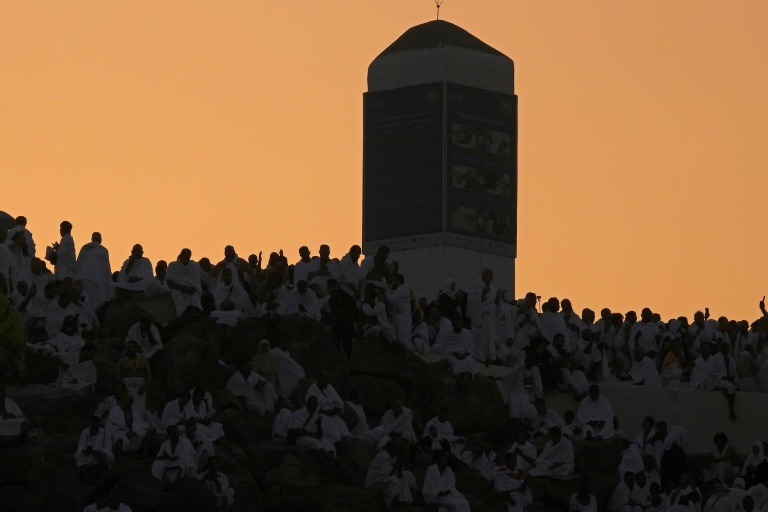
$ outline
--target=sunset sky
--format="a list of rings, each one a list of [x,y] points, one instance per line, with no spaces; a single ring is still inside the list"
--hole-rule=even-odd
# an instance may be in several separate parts
[[[40,252],[57,237],[60,220],[72,221],[76,246],[89,242],[91,231],[101,231],[116,270],[138,242],[152,262],[175,259],[182,246],[192,248],[194,258],[221,259],[224,245],[233,244],[241,256],[284,249],[293,263],[299,246],[328,243],[337,258],[361,240],[362,182],[362,101],[369,62],[410,27],[436,18],[433,0],[268,2],[264,1],[8,1],[0,2],[0,171],[3,185],[0,211],[27,216]],[[576,309],[609,307],[623,312],[648,306],[666,319],[709,307],[714,317],[757,318],[757,302],[768,293],[765,199],[768,188],[768,36],[768,2],[757,0],[736,2],[651,0],[568,2],[564,1],[444,0],[440,18],[459,25],[514,60],[519,101],[519,181],[517,297],[528,291],[571,299]]]

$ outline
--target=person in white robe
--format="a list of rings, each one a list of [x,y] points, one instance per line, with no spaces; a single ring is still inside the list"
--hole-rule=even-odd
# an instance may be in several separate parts
[[[322,372],[319,380],[310,386],[305,397],[305,401],[312,397],[316,397],[318,401],[318,410],[322,420],[322,428],[324,437],[334,443],[339,442],[342,438],[351,436],[347,426],[341,416],[344,410],[344,402],[329,381],[329,376],[327,372]]]
[[[628,471],[624,473],[622,481],[617,484],[611,496],[610,505],[611,512],[643,512],[644,508],[634,499],[632,494],[635,486],[635,473]]]
[[[6,396],[6,390],[4,386],[0,384],[0,440],[14,438],[22,435],[27,430],[27,420],[24,414],[16,402],[10,398]]]
[[[185,409],[186,406],[191,399],[191,395],[189,391],[183,391],[178,397],[169,401],[164,407],[160,419],[158,423],[158,427],[164,430],[171,426],[177,426],[183,428],[184,424],[186,420]]]
[[[396,339],[409,351],[413,351],[414,348],[411,337],[412,320],[411,309],[411,296],[409,288],[405,284],[404,277],[400,274],[393,274],[391,278],[391,289],[386,292],[390,321],[394,328]]]
[[[96,383],[98,376],[95,364],[93,363],[96,353],[96,347],[90,343],[86,343],[81,349],[69,352],[59,352],[57,356],[61,362],[60,365],[56,385],[62,387],[75,390],[92,389]]]
[[[427,437],[432,427],[436,430],[436,439],[442,448],[448,447],[450,453],[457,458],[460,458],[465,446],[466,442],[464,438],[456,436],[452,426],[447,417],[449,410],[444,406],[440,408],[437,416],[429,420],[425,425],[423,437]]]
[[[171,291],[171,295],[176,309],[177,316],[181,316],[189,307],[202,310],[201,298],[202,296],[202,283],[200,269],[196,262],[191,260],[192,253],[190,249],[184,248],[181,251],[176,261],[170,263],[166,274],[165,281],[168,287]]]
[[[340,277],[339,260],[330,258],[330,249],[328,245],[322,244],[319,249],[319,257],[312,259],[308,269],[307,278],[308,285],[313,286],[317,285],[320,289],[319,297],[325,297],[328,295],[327,290],[327,283],[329,279],[333,279],[337,281]]]
[[[613,410],[609,400],[600,394],[599,386],[592,384],[589,389],[589,395],[582,400],[579,405],[576,416],[576,422],[582,429],[585,438],[599,438],[608,439],[615,435],[613,420],[614,416]]]
[[[372,284],[368,284],[365,289],[361,306],[363,330],[363,334],[366,339],[377,341],[381,340],[389,342],[394,342],[396,338],[395,328],[390,322],[387,315],[387,309],[386,294],[383,288],[379,288]]]
[[[383,414],[380,422],[382,429],[382,437],[378,448],[382,448],[394,436],[399,437],[413,444],[417,441],[415,432],[412,424],[413,416],[411,409],[404,407],[399,399],[392,402],[392,407]]]
[[[336,452],[334,445],[330,440],[326,438],[322,429],[322,416],[319,411],[318,402],[316,396],[311,396],[307,399],[305,407],[299,409],[293,413],[289,426],[288,433],[288,437],[295,439],[294,443],[295,445],[325,452],[335,458]]]
[[[533,466],[537,457],[537,451],[533,443],[528,440],[526,432],[520,428],[515,435],[515,439],[509,448],[507,453],[515,454],[516,458],[516,462],[511,468],[521,473],[528,472]],[[546,432],[548,436],[549,431]]]
[[[89,243],[85,244],[80,250],[75,267],[75,279],[83,282],[83,291],[94,311],[98,311],[102,305],[114,298],[114,288],[108,250],[102,244],[102,238],[100,232],[94,232]]]
[[[560,334],[564,337],[566,350],[571,350],[570,341],[571,333],[566,324],[564,318],[560,313],[560,302],[556,297],[552,297],[546,302],[544,311],[540,314],[540,334],[553,344],[556,335]]]
[[[117,280],[114,286],[120,289],[135,292],[149,292],[154,286],[154,277],[152,265],[149,259],[143,256],[143,248],[139,243],[133,246],[130,256],[124,262],[118,275]]]
[[[644,308],[641,312],[641,320],[633,325],[630,330],[628,340],[630,353],[634,354],[635,348],[639,348],[646,354],[655,360],[659,350],[661,339],[661,333],[658,327],[653,321],[653,312],[648,308]]]
[[[503,463],[494,467],[493,482],[494,489],[502,494],[507,505],[507,512],[525,512],[528,506],[533,500],[530,490],[525,484],[525,476],[523,472],[519,470],[520,462],[521,457],[515,452],[508,452],[504,458]]]
[[[16,260],[18,268],[28,268],[30,263],[36,256],[36,245],[34,241],[32,233],[26,228],[27,220],[23,215],[16,218],[16,225],[7,231],[7,239],[6,243],[12,251]]]
[[[468,329],[464,329],[461,317],[454,317],[452,320],[444,317],[440,319],[438,336],[436,342],[433,347],[433,351],[439,351],[443,359],[451,365],[453,375],[468,374],[473,377],[477,372],[477,366],[472,354],[474,351],[474,339],[472,334]]]
[[[273,386],[256,372],[252,370],[251,361],[243,361],[240,365],[239,369],[229,379],[225,387],[243,402],[247,411],[258,416],[263,416],[266,414],[274,412],[274,406],[275,402],[278,398]]]
[[[597,501],[596,497],[590,492],[590,486],[589,479],[582,477],[579,481],[578,487],[579,491],[571,495],[569,499],[568,512],[598,512]]]
[[[97,470],[109,468],[114,460],[111,440],[107,432],[100,424],[100,420],[98,416],[92,416],[90,420],[90,426],[82,431],[80,435],[74,457],[77,468],[92,467]]]
[[[691,373],[690,380],[691,387],[708,391],[719,389],[725,391],[728,401],[729,415],[731,419],[736,417],[734,408],[735,394],[738,388],[737,383],[738,377],[735,362],[729,354],[722,352],[730,350],[729,343],[723,342],[721,351],[710,354],[711,349],[717,350],[717,346],[713,346],[707,342],[702,342],[699,348],[701,354],[694,362],[694,367]]]
[[[533,467],[528,474],[533,477],[540,476],[566,476],[572,473],[574,469],[574,453],[572,444],[567,438],[563,437],[559,427],[552,427],[549,432],[550,437],[541,453],[537,457]]]
[[[130,327],[126,336],[125,342],[135,342],[138,346],[139,351],[144,358],[150,359],[163,348],[162,338],[158,327],[154,324],[150,318],[143,315],[139,322],[135,323]]]
[[[498,291],[491,285],[493,278],[492,269],[484,268],[481,274],[481,278],[476,280],[470,285],[467,298],[467,309],[466,314],[470,318],[472,331],[475,338],[475,359],[480,362],[488,362],[496,360],[496,341],[495,337],[497,305],[503,295],[503,290]]]
[[[497,456],[491,443],[482,443],[462,452],[460,460],[470,468],[476,471],[489,482],[493,482],[495,476]]]
[[[427,468],[422,493],[427,504],[437,504],[439,512],[470,512],[469,504],[464,495],[456,489],[456,483],[454,474],[452,470],[448,465],[448,454],[442,453],[438,455],[437,462]]]
[[[529,408],[528,413],[525,418],[533,437],[538,437],[542,435],[548,435],[549,429],[554,426],[558,426],[563,431],[566,427],[565,423],[557,411],[546,406],[546,401],[542,398],[537,398],[532,407]]]
[[[115,381],[124,383],[128,392],[136,402],[137,408],[141,410],[145,410],[146,398],[146,392],[151,380],[151,368],[148,360],[138,354],[139,348],[138,344],[134,341],[126,342],[125,356],[118,360],[115,369]]]
[[[730,446],[728,436],[723,432],[719,432],[714,435],[713,442],[714,446],[711,455],[711,459],[709,459],[703,469],[704,482],[709,482],[716,479],[719,483],[726,484],[730,484],[739,474],[740,468],[734,464],[738,456],[734,448]]]
[[[206,439],[212,442],[224,437],[223,424],[212,421],[217,412],[213,404],[212,395],[200,387],[196,387],[191,394],[191,399],[185,404],[182,412],[186,421],[193,420],[197,426],[197,432]]]
[[[25,267],[19,267],[19,272],[16,278],[16,283],[22,281],[26,282],[30,289],[34,285],[38,293],[40,293],[45,290],[47,284],[55,280],[55,278],[52,273],[46,271],[43,261],[37,258],[33,258]]]
[[[195,478],[197,475],[197,468],[195,462],[195,451],[189,440],[180,436],[179,429],[175,426],[170,426],[165,430],[169,438],[161,445],[151,469],[151,475],[166,484],[170,485],[178,483],[181,480],[187,478]]]
[[[206,471],[199,473],[196,479],[201,483],[217,497],[217,507],[220,509],[226,509],[232,507],[235,495],[235,491],[230,485],[229,480],[225,474],[219,470],[219,459],[216,457],[209,457]]]
[[[232,275],[232,281],[244,287],[250,276],[251,269],[247,261],[238,256],[233,246],[229,245],[224,248],[224,259],[218,262],[210,271],[210,275],[216,279],[217,284],[223,280],[224,271],[228,268]]]
[[[359,259],[362,253],[362,249],[357,245],[353,245],[345,256],[343,256],[339,263],[339,276],[338,281],[341,289],[349,295],[356,298],[360,297],[361,289],[361,273]]]
[[[127,394],[120,398],[117,406],[112,408],[107,418],[105,428],[111,440],[114,454],[117,458],[122,452],[133,452],[146,447],[146,443],[154,432],[154,428],[150,423],[147,411],[140,409],[136,407],[132,396]]]
[[[310,318],[319,321],[321,317],[320,304],[316,295],[308,286],[306,281],[300,280],[292,290],[288,293],[287,297],[280,302],[276,312],[281,315],[295,315]]]
[[[309,282],[308,274],[312,268],[312,260],[310,256],[311,252],[307,246],[301,246],[298,251],[301,259],[293,265],[293,285],[296,286],[300,280],[301,281]]]
[[[223,269],[221,279],[217,285],[214,295],[214,301],[216,310],[212,312],[210,316],[217,319],[217,324],[234,327],[241,318],[253,316],[255,312],[249,296],[245,290],[241,285],[234,281],[231,269],[227,267]]]
[[[526,294],[525,298],[518,301],[514,319],[514,326],[515,334],[514,347],[518,350],[522,350],[526,348],[530,345],[530,340],[539,335],[541,331],[541,327],[539,315],[536,309],[538,297],[533,291]]]
[[[398,460],[396,443],[389,442],[373,459],[366,475],[364,488],[383,493],[385,503],[388,507],[400,504],[407,504],[413,502],[412,492],[416,489],[416,481],[413,474],[403,468],[403,464]]]
[[[646,386],[647,387],[658,388],[662,387],[662,380],[657,368],[655,360],[648,356],[646,351],[638,345],[635,349],[635,361],[628,374],[633,384]]]
[[[378,445],[382,434],[382,427],[370,428],[364,408],[360,402],[360,397],[357,389],[352,389],[349,394],[349,399],[345,403],[345,407],[354,413],[357,420],[350,430],[350,434],[355,437],[364,441],[369,444]]]
[[[670,512],[701,512],[703,500],[701,492],[694,486],[691,475],[687,472],[682,472],[679,477],[679,486],[670,493]]]
[[[276,358],[278,370],[278,392],[281,397],[288,398],[301,379],[305,378],[305,372],[301,365],[292,358],[289,352],[278,347],[273,347],[270,351]]]
[[[53,244],[53,248],[56,254],[55,267],[55,275],[58,280],[62,280],[68,277],[75,278],[76,254],[74,241],[71,234],[72,228],[72,224],[66,220],[60,223],[60,229],[61,241]]]
[[[508,413],[510,418],[523,419],[527,415],[531,401],[531,397],[529,392],[525,386],[525,352],[520,351],[511,354],[511,360],[512,364],[506,372],[500,379],[504,385],[508,390]]]

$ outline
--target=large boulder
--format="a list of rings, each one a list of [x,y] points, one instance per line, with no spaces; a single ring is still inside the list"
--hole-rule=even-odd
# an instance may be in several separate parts
[[[153,379],[157,381],[169,397],[175,396],[183,391],[195,386],[202,386],[207,389],[211,389],[216,384],[219,373],[218,369],[219,349],[216,339],[206,335],[204,328],[201,333],[196,335],[185,332],[177,333],[174,338],[164,342],[164,348],[153,362]],[[200,319],[203,327],[207,325],[206,319]]]
[[[343,387],[346,395],[352,390],[358,391],[360,403],[368,414],[380,416],[390,408],[392,400],[397,399],[405,402],[407,397],[405,392],[400,384],[397,380],[362,374],[352,376],[347,379]]]
[[[283,318],[280,327],[280,339],[277,345],[272,344],[289,352],[292,358],[302,366],[308,379],[317,379],[324,370],[330,374],[332,382],[339,382],[349,374],[349,362],[344,351],[339,346],[328,327],[318,321],[301,317],[288,316]]]
[[[101,332],[102,337],[117,337],[124,340],[129,329],[140,320],[142,316],[147,316],[157,324],[162,325],[176,319],[174,303],[169,294],[153,296],[145,298],[141,297],[127,297],[119,296],[109,303],[102,323]]]
[[[507,423],[507,409],[495,381],[478,375],[473,379],[464,381],[451,377],[436,381],[432,393],[432,409],[435,414],[441,407],[445,406],[449,408],[448,418],[457,435],[475,432],[484,432],[494,435],[502,435],[505,431]]]

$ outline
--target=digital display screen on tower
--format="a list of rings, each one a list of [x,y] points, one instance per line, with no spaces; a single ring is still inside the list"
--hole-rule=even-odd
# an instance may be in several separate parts
[[[364,131],[363,214],[364,252],[376,251],[376,247],[365,247],[372,243],[386,243],[393,250],[443,243],[443,189],[444,169],[443,150],[444,128],[443,110],[444,102],[444,83],[434,83],[364,94]]]
[[[446,230],[445,243],[500,254],[514,256],[516,251],[517,167],[517,96],[449,83],[446,88],[447,115],[446,130]]]

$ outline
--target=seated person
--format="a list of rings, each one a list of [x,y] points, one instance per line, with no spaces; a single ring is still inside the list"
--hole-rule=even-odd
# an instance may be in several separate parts
[[[613,423],[614,416],[611,404],[608,399],[600,395],[600,390],[598,386],[594,384],[589,387],[589,395],[580,402],[576,415],[576,420],[578,424],[582,429],[583,435],[586,439],[595,438],[607,439],[614,436],[615,433]]]
[[[416,481],[414,476],[411,472],[404,469],[402,463],[398,458],[398,452],[397,445],[393,442],[388,442],[383,449],[375,456],[367,473],[364,488],[377,491],[383,493],[385,503],[388,507],[400,504],[407,504],[413,502],[412,492],[416,487]]]
[[[189,441],[194,450],[195,456],[195,464],[199,471],[207,467],[209,458],[213,456],[215,452],[212,441],[198,432],[198,424],[192,417],[184,422],[183,434],[183,438]]]
[[[195,463],[195,451],[188,439],[181,437],[177,426],[169,426],[166,430],[168,438],[161,446],[159,451],[156,456],[151,471],[152,476],[160,480],[168,485],[176,484],[183,479],[188,478],[195,478],[197,475],[197,469]]]
[[[274,412],[274,404],[278,397],[272,385],[270,384],[256,372],[252,370],[251,362],[246,360],[240,363],[239,369],[231,376],[226,385],[226,389],[230,391],[244,403],[247,411],[258,416],[263,416],[266,414]]]
[[[572,473],[574,468],[574,452],[571,442],[562,435],[560,428],[555,426],[549,429],[550,439],[536,459],[533,467],[528,474],[533,477],[538,476],[566,476]]]
[[[296,446],[301,446],[325,452],[334,457],[336,456],[336,451],[333,443],[325,437],[321,427],[322,421],[322,417],[319,412],[318,401],[316,396],[308,396],[306,406],[294,412],[291,418],[288,431],[288,438],[293,441]]]
[[[208,466],[207,470],[198,474],[197,479],[200,482],[217,497],[217,507],[220,509],[226,509],[233,506],[235,490],[230,487],[229,481],[225,474],[219,470],[219,459],[211,456],[208,460]]]
[[[148,448],[148,443],[154,433],[154,429],[151,425],[148,413],[135,405],[133,398],[129,393],[121,398],[116,406],[112,408],[106,422],[106,430],[111,440],[113,453],[119,458],[123,452],[137,451],[141,448],[145,453]]]
[[[212,395],[200,387],[196,387],[191,394],[191,400],[186,403],[183,409],[183,414],[186,421],[193,420],[197,426],[197,432],[203,437],[212,442],[224,437],[223,424],[211,421],[218,412],[213,405]]]
[[[151,292],[155,286],[152,265],[149,259],[143,256],[143,248],[139,243],[133,246],[130,256],[124,262],[118,274],[117,281],[114,285],[118,290],[124,290],[130,292],[139,292],[144,293]]]
[[[80,470],[81,477],[86,480],[90,480],[91,476],[86,476],[87,472],[96,477],[102,471],[110,467],[114,459],[111,440],[105,429],[101,427],[99,416],[91,416],[90,421],[90,426],[83,431],[79,438],[77,449],[74,455],[77,468]]]
[[[80,390],[89,388],[93,388],[97,380],[97,371],[93,361],[96,354],[96,346],[90,343],[86,343],[80,350],[59,353],[57,357],[61,361],[56,385],[75,390]]]
[[[296,285],[280,303],[276,312],[281,315],[296,315],[314,319],[319,321],[321,317],[321,309],[316,293],[310,290],[306,281],[300,280]]]
[[[191,249],[184,248],[180,253],[176,261],[172,262],[168,266],[165,282],[171,292],[171,296],[175,305],[177,316],[181,316],[189,307],[197,310],[202,311],[201,296],[202,298],[202,283],[200,270],[198,264],[190,259],[192,254]]]
[[[218,324],[231,326],[235,326],[238,320],[242,318],[253,316],[255,314],[250,298],[244,288],[238,282],[234,281],[232,271],[228,266],[222,270],[222,277],[218,284],[214,293],[214,299],[216,310],[211,313],[211,317],[216,318]]]
[[[437,416],[429,420],[426,424],[424,430],[424,437],[428,436],[430,427],[435,427],[436,431],[436,440],[445,451],[459,457],[465,445],[465,440],[454,435],[453,427],[447,418],[449,410],[446,406],[442,406]]]
[[[449,455],[442,451],[438,456],[436,463],[428,467],[426,474],[422,491],[425,501],[428,505],[433,504],[439,505],[437,510],[459,512],[470,512],[469,504],[465,497],[456,488],[456,483],[454,474],[452,470],[448,465]]]
[[[400,438],[405,440],[412,444],[416,442],[416,435],[412,424],[413,416],[411,409],[404,407],[400,400],[393,400],[391,409],[387,410],[381,418],[382,436],[379,445],[380,449],[386,445],[392,438]]]
[[[149,360],[159,351],[163,349],[163,345],[161,335],[158,328],[149,317],[142,316],[141,320],[130,327],[126,336],[126,343],[133,341],[137,343],[140,352],[143,357]]]
[[[326,372],[322,372],[319,380],[311,385],[308,390],[306,395],[306,399],[313,396],[317,398],[318,402],[318,409],[322,419],[322,429],[325,437],[334,443],[338,442],[344,437],[348,437],[351,435],[346,425],[341,416],[344,410],[344,402],[329,381],[329,374]]]

